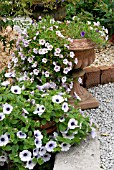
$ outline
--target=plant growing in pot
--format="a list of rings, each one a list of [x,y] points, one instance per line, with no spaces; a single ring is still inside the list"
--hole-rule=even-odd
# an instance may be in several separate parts
[[[72,42],[70,43],[70,47],[69,49],[73,51],[75,54],[75,59],[77,59],[77,63],[73,66],[73,71],[72,69],[73,75],[73,88],[70,94],[74,97],[75,97],[75,92],[80,98],[80,107],[83,109],[93,108],[98,107],[99,103],[89,92],[82,87],[81,87],[77,81],[77,80],[79,77],[84,75],[84,70],[82,69],[92,64],[95,59],[95,48],[103,48],[103,46],[106,46],[106,42],[108,39],[108,30],[102,26],[101,27],[99,22],[93,22],[88,21],[85,23],[79,18],[75,16],[74,16],[72,21],[66,21],[66,24],[65,22],[62,24],[66,25],[64,29],[62,29],[62,34],[68,38],[69,37],[73,38],[72,39]],[[70,103],[74,105],[74,99],[70,100]]]
[[[92,132],[93,137],[95,137],[95,132],[94,125],[87,114],[78,108],[75,108],[68,103],[69,93],[72,88],[72,78],[69,73],[75,63],[74,55],[73,51],[69,51],[69,39],[65,38],[60,31],[61,24],[48,17],[48,18],[41,20],[38,24],[35,23],[26,30],[22,32],[22,36],[17,39],[16,46],[16,51],[12,55],[12,62],[8,64],[8,71],[3,71],[0,75],[0,129],[1,127],[0,136],[0,166],[7,162],[10,170],[17,169],[21,170],[28,169],[34,169],[37,163],[39,166],[44,165],[50,158],[52,153],[69,150],[72,145],[76,143],[79,144],[82,139],[85,139],[88,134]],[[48,131],[46,125],[50,121],[56,125],[53,131]],[[78,104],[78,99],[76,101]]]

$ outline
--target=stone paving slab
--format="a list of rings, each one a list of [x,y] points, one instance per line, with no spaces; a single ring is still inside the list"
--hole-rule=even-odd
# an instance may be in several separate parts
[[[57,154],[55,160],[54,170],[103,170],[100,167],[100,143],[98,139],[98,137],[94,139],[91,139],[89,136],[87,140],[82,142],[80,146],[72,146],[70,150],[66,152],[62,152]]]

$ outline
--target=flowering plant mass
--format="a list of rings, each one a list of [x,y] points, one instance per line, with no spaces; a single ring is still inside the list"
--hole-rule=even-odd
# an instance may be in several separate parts
[[[86,136],[91,132],[93,139],[96,135],[94,125],[87,114],[79,108],[75,108],[69,104],[70,92],[73,87],[71,72],[74,64],[78,62],[73,52],[69,50],[69,46],[72,39],[69,37],[62,34],[62,23],[51,18],[47,17],[46,19],[41,19],[38,23],[34,23],[28,27],[28,29],[23,31],[21,36],[17,39],[15,52],[12,55],[12,59],[8,66],[7,71],[4,70],[0,75],[0,151],[0,165],[3,165],[9,162],[9,169],[13,170],[15,168],[20,170],[29,169],[34,169],[36,165],[45,165],[46,162],[50,160],[52,153],[63,151],[68,151],[73,144],[79,144],[82,139],[86,139]],[[50,131],[45,127],[50,121],[53,125],[54,131]],[[76,94],[76,102],[78,103],[79,98]]]
[[[101,26],[99,20],[98,22],[86,21],[88,22],[83,22],[82,19],[77,16],[73,16],[72,20],[64,22],[62,27],[65,29],[62,29],[62,34],[66,37],[71,37],[73,39],[81,39],[86,38],[91,39],[91,41],[95,43],[96,47],[103,47],[104,44],[105,46],[108,39],[108,29],[103,26]]]

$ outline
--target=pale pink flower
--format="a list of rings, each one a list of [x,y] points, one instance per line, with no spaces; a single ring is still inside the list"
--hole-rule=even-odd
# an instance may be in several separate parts
[[[67,65],[68,64],[68,60],[66,59],[64,59],[63,62],[63,64]]]
[[[45,59],[44,57],[42,60],[43,63],[46,63],[47,61],[46,57]]]
[[[57,48],[56,47],[55,52],[60,53],[61,51],[61,49],[60,48]]]
[[[60,70],[60,66],[57,66],[57,64],[54,68],[55,73],[56,72],[59,72]]]
[[[39,42],[40,45],[44,45],[46,43],[44,39],[40,39]]]
[[[73,58],[74,58],[75,55],[74,52],[70,52],[70,57]]]
[[[38,69],[34,69],[33,71],[34,75],[38,75],[39,74],[39,70]]]
[[[43,74],[45,74],[45,77],[49,77],[49,72],[47,71]]]

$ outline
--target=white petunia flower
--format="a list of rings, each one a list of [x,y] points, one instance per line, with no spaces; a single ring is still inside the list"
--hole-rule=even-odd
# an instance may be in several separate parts
[[[78,64],[78,60],[79,59],[75,58],[74,63],[77,64]]]
[[[72,81],[69,85],[69,88],[72,89],[73,87],[73,83]]]
[[[69,48],[68,44],[64,44],[64,48],[65,46],[68,50]]]
[[[71,145],[66,143],[63,143],[59,146],[61,146],[61,151],[68,151],[70,149]]]
[[[62,83],[65,83],[67,79],[67,77],[65,76],[63,77],[62,78]]]
[[[5,118],[5,114],[4,113],[0,113],[0,121],[1,121]]]
[[[6,134],[2,135],[0,137],[0,146],[6,146],[8,144],[9,140],[8,135]]]
[[[3,86],[7,86],[11,83],[9,81],[5,81],[0,84]]]
[[[36,36],[39,35],[39,31],[37,31],[36,34]]]
[[[78,121],[73,118],[71,118],[68,123],[68,128],[71,129],[75,129],[76,127],[80,127],[78,125]]]
[[[39,151],[39,155],[42,156],[44,156],[46,153],[46,148],[43,146],[42,146]]]
[[[55,147],[56,149],[57,143],[54,141],[50,141],[46,143],[45,147],[48,152],[53,152],[54,150]]]
[[[13,108],[10,104],[6,103],[7,104],[3,104],[3,113],[6,114],[10,114],[12,112]]]
[[[32,158],[31,160],[27,161],[25,168],[32,170],[33,170],[34,166],[35,168],[36,162],[33,162]]]
[[[73,58],[74,58],[75,54],[74,52],[70,52],[70,57]]]
[[[28,136],[26,134],[21,131],[18,131],[17,133],[17,137],[21,139],[24,139]]]
[[[72,20],[75,20],[76,16],[74,16],[73,15]]]
[[[55,51],[56,53],[60,53],[61,51],[61,49],[60,48],[56,48]]]
[[[13,56],[12,60],[15,64],[16,63],[18,62],[18,58],[14,57]]]
[[[34,148],[33,151],[33,156],[37,156],[39,153],[39,148]]]
[[[46,43],[44,39],[40,39],[39,42],[40,45],[44,45]]]
[[[11,72],[7,73],[5,73],[5,77],[10,78],[11,77],[15,77],[15,73]]]
[[[57,103],[58,103],[58,104],[63,102],[64,100],[62,96],[58,95],[54,95],[53,97],[52,95],[52,102]]]
[[[47,48],[43,48],[43,50],[44,54],[48,53],[48,49]]]
[[[37,62],[34,62],[32,66],[31,67],[33,68],[37,67]]]
[[[60,122],[64,122],[65,120],[64,116],[60,117],[59,120]]]
[[[106,29],[108,28],[104,29],[105,33],[108,34],[108,29]]]
[[[53,27],[51,26],[50,28],[49,26],[49,30],[53,31]]]
[[[41,139],[37,138],[34,139],[36,140],[34,140],[36,148],[41,148],[42,144],[42,143]]]
[[[22,108],[22,112],[26,114],[30,114],[29,113],[26,109]]]
[[[61,54],[59,54],[59,58],[63,58],[63,55]]]
[[[70,71],[69,67],[65,67],[67,68],[64,68],[63,72],[64,74],[68,74],[69,70]]]
[[[11,86],[11,92],[15,94],[21,94],[21,88],[20,87],[16,85],[17,86]]]
[[[61,34],[61,32],[60,31],[56,31],[56,35],[60,36]]]
[[[29,63],[32,63],[33,59],[34,58],[30,57],[27,59]]]
[[[37,105],[37,107],[35,111],[32,113],[36,114],[41,115],[44,113],[45,109],[44,105]]]
[[[47,41],[45,44],[45,47],[48,47],[50,45]]]
[[[37,138],[41,140],[42,138],[43,140],[43,136],[39,130],[34,130],[34,134],[35,138]]]
[[[68,64],[68,60],[66,59],[64,59],[63,62],[63,64],[67,65]]]
[[[36,40],[36,36],[32,38],[34,39],[32,40]]]
[[[38,53],[39,51],[39,54],[44,55],[45,53],[44,49],[39,49]]]
[[[44,73],[45,77],[49,77],[49,72],[47,71]]]
[[[50,160],[51,156],[49,153],[46,153],[42,158],[44,162],[46,162]]]
[[[39,51],[35,48],[33,48],[33,51],[36,55],[38,52]]]
[[[53,17],[51,20],[50,18],[50,23],[53,24],[55,23],[55,21]]]
[[[61,53],[55,52],[54,51],[54,56],[59,56],[60,54]]]
[[[54,46],[50,45],[46,47],[48,48],[47,49],[50,51],[54,48],[52,47]]]
[[[100,26],[100,22],[98,20],[97,22],[93,22],[94,26],[98,26],[96,27]]]
[[[81,101],[81,99],[76,93],[75,91],[74,93],[74,97],[80,101]]]
[[[69,38],[68,39],[69,42],[73,42],[73,39]],[[71,56],[71,58],[72,58],[72,57]]]
[[[93,30],[93,27],[90,26],[89,28],[91,29],[89,30]]]
[[[2,155],[1,157],[0,155],[0,162],[7,162],[8,161],[8,157],[6,155]]]
[[[67,101],[66,103],[65,101],[62,105],[62,110],[65,112],[67,112],[69,109]]]
[[[42,60],[43,63],[46,63],[47,61],[46,57],[45,59],[44,57]]]
[[[59,72],[60,70],[60,66],[57,66],[57,64],[54,68],[55,73],[56,72]]]
[[[23,151],[19,153],[19,158],[20,156],[21,161],[25,162],[31,160],[31,156],[32,156],[31,152],[27,150],[23,150]]]
[[[74,139],[74,134],[70,134],[70,135],[67,133],[62,133],[63,137],[66,138],[71,139],[69,140]]]
[[[91,25],[91,21],[87,21],[87,24],[90,25]]]
[[[34,75],[38,75],[39,74],[39,70],[38,69],[34,69],[33,71]]]
[[[79,76],[78,81],[81,85],[82,83],[82,78],[80,77]]]

